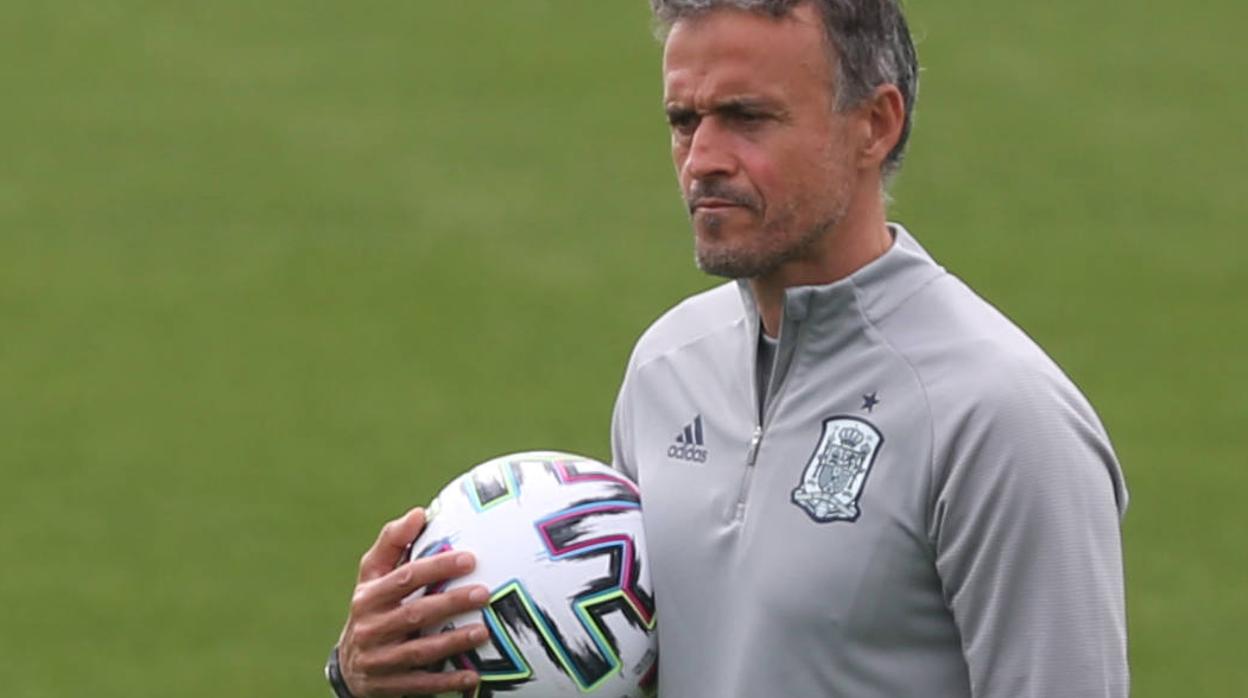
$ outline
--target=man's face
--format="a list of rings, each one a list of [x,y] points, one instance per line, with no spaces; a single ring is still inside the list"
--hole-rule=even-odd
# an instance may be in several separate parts
[[[706,272],[732,278],[750,278],[770,275],[789,261],[810,259],[818,242],[832,233],[848,208],[854,177],[848,119],[834,110],[834,75],[817,8],[805,3],[781,20],[736,10],[716,10],[699,17],[676,22],[667,39],[664,57],[665,104],[672,135],[672,153],[680,185],[692,217],[698,266]]]

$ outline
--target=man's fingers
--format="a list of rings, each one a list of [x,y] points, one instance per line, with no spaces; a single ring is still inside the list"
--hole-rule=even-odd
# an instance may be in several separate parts
[[[426,674],[415,669],[436,664],[481,645],[489,639],[489,633],[483,625],[476,623],[451,630],[412,637],[415,628],[424,625],[427,631],[437,627],[450,616],[481,606],[479,600],[488,597],[484,587],[469,587],[420,599],[383,615],[379,621],[361,623],[350,630],[343,646],[351,650],[340,654],[343,670],[353,694],[363,696],[400,695],[425,695],[459,690],[475,684],[475,675],[460,673],[459,678],[443,673]],[[463,685],[455,682],[472,675],[474,681]]]
[[[475,557],[470,553],[459,551],[451,551],[432,556],[413,560],[393,570],[389,573],[367,585],[367,592],[372,602],[383,608],[393,606],[413,592],[430,585],[438,584],[469,573],[475,568]]]
[[[392,571],[401,561],[403,554],[407,547],[419,534],[425,524],[425,511],[420,508],[414,508],[399,518],[391,521],[384,525],[376,542],[361,558],[359,570],[359,582],[366,582],[380,577]]]
[[[376,676],[399,673],[409,673],[413,668],[431,666],[480,646],[488,639],[488,632],[484,625],[474,624],[450,631],[413,639],[404,642],[375,649],[361,656],[355,668],[370,676]]]
[[[476,609],[488,602],[489,592],[485,587],[471,586],[419,598],[406,605],[400,602],[414,591],[467,574],[475,568],[475,558],[468,552],[452,551],[400,564],[407,548],[426,525],[425,512],[417,508],[385,525],[377,540],[360,561],[359,576],[346,629],[339,647],[344,676],[355,695],[377,696],[429,695],[468,690],[480,680],[474,672],[430,672],[415,670],[419,666],[435,664],[476,647],[489,637],[483,626],[476,625],[409,639],[417,630],[435,629],[455,615]]]
[[[356,642],[363,647],[373,647],[396,642],[420,631],[428,632],[441,626],[452,617],[479,609],[489,601],[489,591],[485,586],[474,585],[416,599],[385,612],[357,629]]]
[[[411,561],[370,582],[361,583],[356,589],[351,608],[353,618],[362,619],[368,614],[388,611],[395,607],[411,593],[424,587],[467,574],[475,567],[475,557],[469,553],[453,551]]]

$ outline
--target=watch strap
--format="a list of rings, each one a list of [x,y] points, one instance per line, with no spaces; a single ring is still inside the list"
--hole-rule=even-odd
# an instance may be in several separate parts
[[[331,687],[336,698],[355,698],[349,689],[342,674],[339,659],[339,650],[338,646],[334,646],[329,655],[325,668],[325,676]]]

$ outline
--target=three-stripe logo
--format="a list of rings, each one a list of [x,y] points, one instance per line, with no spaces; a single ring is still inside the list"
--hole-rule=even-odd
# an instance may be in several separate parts
[[[706,462],[708,455],[707,449],[703,448],[705,442],[702,416],[698,414],[691,423],[684,426],[674,439],[675,443],[670,446],[667,452],[668,457],[698,463]]]

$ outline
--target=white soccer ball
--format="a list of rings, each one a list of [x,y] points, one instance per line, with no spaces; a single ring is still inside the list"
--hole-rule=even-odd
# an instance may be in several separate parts
[[[440,586],[419,590],[411,598],[478,583],[491,589],[491,601],[483,610],[453,618],[442,630],[481,621],[490,632],[490,642],[453,660],[457,668],[477,670],[482,680],[478,688],[463,695],[472,697],[545,698],[592,695],[613,698],[632,698],[652,694],[658,667],[653,591],[647,562],[638,489],[623,474],[591,459],[559,452],[526,452],[499,457],[477,466],[445,487],[428,509],[429,525],[412,545],[411,559],[451,550],[467,550],[478,558],[475,572]]]

